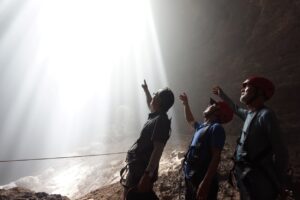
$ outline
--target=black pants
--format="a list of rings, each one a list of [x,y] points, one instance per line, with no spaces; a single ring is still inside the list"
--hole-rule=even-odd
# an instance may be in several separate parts
[[[145,171],[145,165],[141,165],[137,162],[133,162],[128,165],[128,172],[126,175],[125,179],[122,184],[124,188],[124,195],[123,193],[124,198],[122,199],[131,200],[157,200],[158,198],[155,193],[154,191],[147,192],[143,193],[135,191],[138,184]],[[157,179],[158,175],[158,170],[156,170],[151,180],[153,184]]]
[[[243,200],[275,200],[279,194],[278,189],[274,185],[270,179],[261,171],[257,169],[253,169],[246,174],[247,175],[243,174],[244,170],[243,168],[237,165],[234,172],[236,177],[238,186],[240,193],[240,199]]]
[[[136,188],[134,188],[128,189],[124,187],[124,193],[123,200],[159,200],[158,196],[157,196],[153,190],[148,192],[142,192],[144,193],[136,191]]]
[[[198,187],[201,181],[197,181],[197,182],[186,179],[185,180],[186,187],[185,194],[185,199],[188,200],[196,200],[196,196]],[[208,198],[206,199],[211,200],[217,200],[218,188],[219,190],[218,180],[217,176],[213,178],[209,191]]]

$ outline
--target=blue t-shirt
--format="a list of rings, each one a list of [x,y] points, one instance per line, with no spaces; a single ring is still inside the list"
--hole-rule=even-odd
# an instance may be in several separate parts
[[[213,148],[217,148],[221,150],[223,149],[225,142],[225,138],[226,138],[224,129],[219,123],[207,124],[200,123],[196,122],[194,126],[195,130],[196,130],[191,143],[188,154],[187,155],[185,167],[185,172],[186,178],[190,178],[192,175],[191,171],[198,171],[202,173],[205,173],[210,162],[212,156],[211,153],[211,149]],[[199,157],[199,158],[198,162],[203,164],[201,166],[193,167],[191,163],[189,161],[194,160],[195,156]],[[203,136],[205,132],[205,135],[202,141],[200,146],[197,148],[196,147],[199,142],[200,138],[203,137]],[[208,128],[207,130],[207,126],[209,126]]]

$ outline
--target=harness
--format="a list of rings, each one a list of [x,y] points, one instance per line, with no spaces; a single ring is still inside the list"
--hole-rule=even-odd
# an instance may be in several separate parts
[[[199,155],[202,144],[205,139],[209,129],[211,125],[207,125],[209,126],[204,127],[203,133],[196,142],[196,143],[193,147],[192,144],[193,138],[184,157],[183,164],[189,164],[191,166],[199,165],[199,163],[198,163],[200,159]],[[193,153],[191,156],[190,154],[192,151],[193,149]]]
[[[143,175],[144,171],[148,164],[146,161],[147,161],[147,157],[144,156],[147,156],[143,153],[137,152],[137,147],[134,146],[140,145],[142,145],[137,142],[140,140],[137,140],[131,147],[127,153],[126,160],[125,159],[126,164],[120,171],[120,183],[125,187],[127,187],[127,179],[129,172],[134,172],[135,177],[139,178]],[[157,178],[157,173],[154,173],[153,179],[153,183]],[[169,128],[171,124],[171,119],[170,118],[168,122],[169,124]],[[155,126],[156,129],[157,122],[156,122],[154,126]],[[153,132],[151,138],[153,138],[153,134],[155,134]],[[170,131],[171,133],[171,129],[170,127]]]
[[[263,166],[261,165],[261,161],[262,161],[268,156],[272,153],[272,147],[270,143],[253,158],[250,160],[247,155],[240,160],[236,160],[237,150],[237,148],[235,151],[233,155],[232,159],[234,162],[233,168],[230,170],[229,177],[229,183],[236,188],[236,179],[238,179],[237,181],[243,181],[244,178],[253,170],[259,170],[267,180],[269,180],[273,187],[277,189],[280,188],[280,184],[277,178],[273,176],[269,173],[269,169],[267,169]],[[246,137],[244,141],[242,142],[245,142],[250,132],[251,124],[252,126],[253,122],[260,110],[258,110],[254,115],[249,123],[248,127],[245,131]],[[241,145],[240,141],[241,137],[241,135],[237,140],[237,145]]]
[[[207,137],[209,131],[208,131],[211,126],[211,124],[204,127],[203,128],[202,133],[195,143],[196,144],[192,146],[193,138],[190,144],[186,154],[185,154],[181,169],[183,168],[184,175],[186,176],[186,169],[188,166],[189,170],[189,171],[188,175],[191,181],[197,184],[205,172],[205,170],[200,171],[198,170],[202,168],[205,167],[206,160],[203,160],[203,158],[200,158],[200,154],[201,148],[203,145],[203,143]],[[196,136],[194,135],[193,139]],[[208,161],[207,164],[209,163]]]
[[[129,166],[135,162],[137,162],[138,161],[136,153],[133,152],[129,150],[127,153],[126,160],[125,159],[126,164],[120,171],[120,178],[121,176],[120,180],[121,186],[122,184],[125,188],[126,186],[126,178],[129,172]],[[138,143],[136,141],[132,146],[132,147]]]

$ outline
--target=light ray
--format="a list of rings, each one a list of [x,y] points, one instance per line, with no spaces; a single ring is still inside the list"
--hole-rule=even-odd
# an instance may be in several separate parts
[[[1,125],[0,159],[16,159],[21,157],[60,156],[73,152],[81,146],[85,146],[95,142],[104,145],[96,150],[103,151],[110,149],[110,143],[128,138],[137,137],[142,124],[147,116],[147,108],[144,95],[140,85],[146,78],[151,90],[156,90],[168,84],[154,22],[151,11],[150,1],[144,0],[112,0],[108,1],[100,0],[32,0],[25,3],[8,31],[3,34],[0,40],[6,49],[10,49],[7,61],[0,54],[2,68],[5,72],[2,79],[1,94],[12,101],[7,101],[2,105],[9,107],[5,114],[5,121]],[[69,174],[61,172],[58,180],[63,180],[63,174]],[[11,174],[15,173],[16,168],[11,167]],[[4,52],[4,48],[0,46],[0,52]],[[17,38],[17,42],[11,37]],[[125,149],[115,149],[121,151]]]

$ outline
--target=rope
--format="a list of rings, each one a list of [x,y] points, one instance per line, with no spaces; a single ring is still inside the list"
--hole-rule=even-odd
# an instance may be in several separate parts
[[[115,153],[111,153],[95,154],[86,155],[70,156],[54,157],[37,158],[29,158],[23,159],[7,160],[0,160],[0,163],[18,162],[31,161],[49,160],[66,159],[75,158],[92,157],[102,156],[111,155],[124,154],[128,152],[113,152]]]

